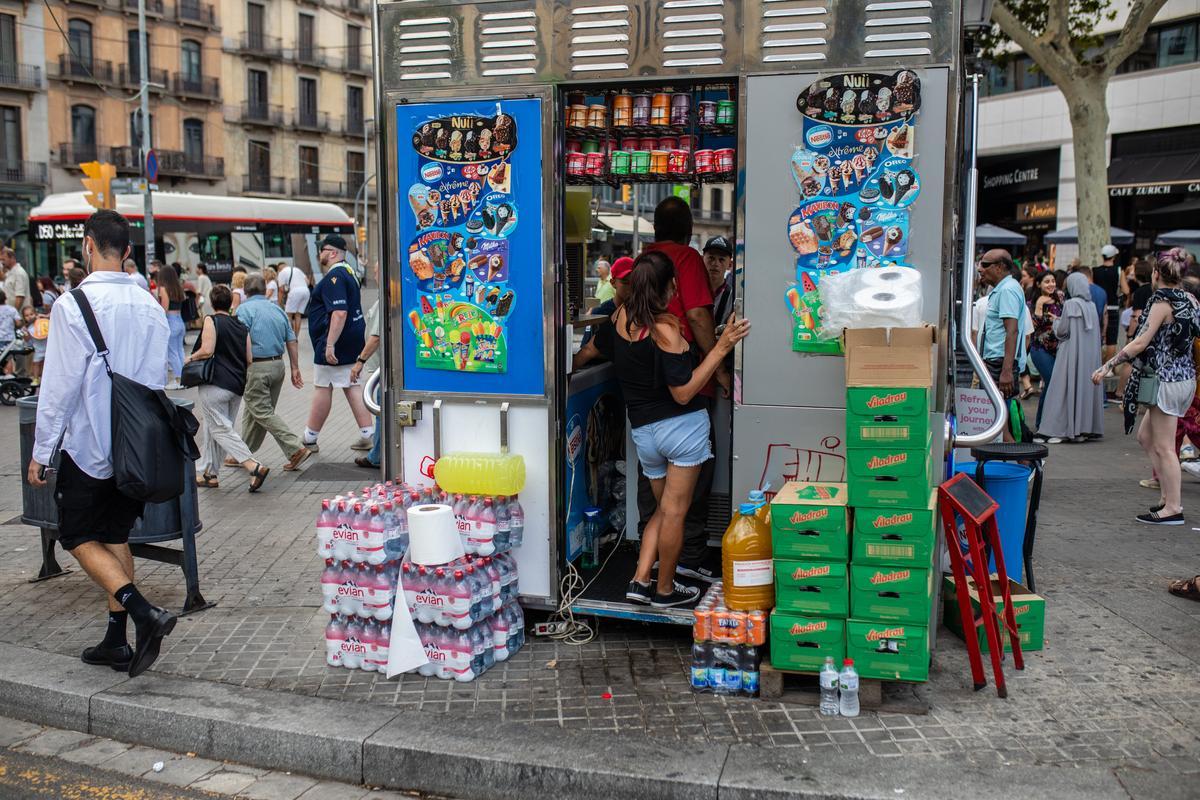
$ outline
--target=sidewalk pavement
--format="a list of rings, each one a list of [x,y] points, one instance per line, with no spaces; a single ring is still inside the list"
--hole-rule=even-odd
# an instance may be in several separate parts
[[[1035,553],[1038,587],[1047,599],[1046,650],[1028,654],[1024,673],[1008,670],[1009,699],[1000,701],[991,688],[973,693],[963,644],[942,628],[929,683],[917,690],[931,705],[927,715],[865,713],[857,719],[825,718],[806,706],[692,694],[686,681],[691,639],[687,630],[603,621],[596,641],[581,647],[538,640],[473,683],[460,684],[407,674],[395,680],[325,666],[319,573],[312,526],[319,500],[376,478],[351,464],[355,426],[343,401],[335,397],[334,413],[321,438],[322,451],[297,476],[280,471],[284,458],[270,440],[260,450],[273,471],[261,493],[248,495],[244,473],[223,469],[221,489],[201,493],[200,571],[203,593],[218,606],[181,620],[150,676],[124,686],[121,675],[79,665],[78,652],[103,636],[102,594],[77,570],[65,577],[29,585],[39,559],[36,530],[21,525],[15,409],[0,408],[0,435],[12,444],[0,457],[0,471],[9,478],[0,491],[0,543],[0,623],[6,663],[21,662],[10,646],[35,649],[43,666],[75,664],[82,671],[85,701],[59,702],[42,690],[21,716],[138,742],[136,725],[104,728],[106,708],[152,722],[153,736],[171,734],[171,715],[191,715],[184,750],[228,745],[217,720],[230,713],[240,721],[245,697],[287,713],[291,721],[276,732],[269,714],[250,724],[255,734],[235,740],[243,751],[205,755],[278,767],[264,758],[323,719],[336,723],[338,740],[361,760],[339,763],[331,752],[304,754],[296,769],[361,783],[379,731],[393,731],[387,764],[403,764],[370,783],[464,797],[538,794],[524,784],[591,797],[622,775],[667,797],[673,780],[723,790],[770,779],[776,790],[845,791],[845,796],[891,795],[890,778],[954,781],[966,769],[985,775],[1001,767],[1004,786],[1026,773],[1032,784],[1095,773],[1128,796],[1195,797],[1200,779],[1200,604],[1167,595],[1166,581],[1200,572],[1200,486],[1185,477],[1185,505],[1195,508],[1195,526],[1161,529],[1138,525],[1132,518],[1156,498],[1136,483],[1149,469],[1133,438],[1122,435],[1117,411],[1107,414],[1108,437],[1092,444],[1052,446]],[[164,605],[180,606],[184,592],[178,568],[139,560],[137,582],[147,596]],[[436,753],[462,745],[496,775],[487,794],[459,783]],[[280,410],[297,431],[304,423],[309,394],[287,387]],[[0,680],[0,698],[21,692],[20,681]],[[863,779],[819,771],[854,764]],[[345,731],[340,725],[359,718],[376,726]],[[510,753],[499,731],[521,745]],[[598,768],[605,780],[587,779]]]

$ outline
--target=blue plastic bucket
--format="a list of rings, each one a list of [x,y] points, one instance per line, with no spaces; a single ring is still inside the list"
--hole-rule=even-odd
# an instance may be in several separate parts
[[[996,516],[1006,570],[1010,578],[1023,583],[1023,548],[1026,529],[1028,488],[1031,469],[1014,463],[997,461],[989,461],[985,464],[983,490],[999,504]],[[955,465],[955,473],[967,473],[974,481],[976,474],[976,461],[966,461]],[[988,569],[995,571],[994,557]]]

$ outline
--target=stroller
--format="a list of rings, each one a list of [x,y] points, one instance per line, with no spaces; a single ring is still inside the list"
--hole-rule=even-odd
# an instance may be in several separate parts
[[[5,374],[0,374],[0,404],[11,406],[16,404],[17,399],[35,394],[36,390],[33,386],[31,378]],[[4,370],[10,361],[17,356],[32,353],[34,348],[25,341],[25,335],[23,331],[17,331],[14,339],[0,351],[0,371]]]

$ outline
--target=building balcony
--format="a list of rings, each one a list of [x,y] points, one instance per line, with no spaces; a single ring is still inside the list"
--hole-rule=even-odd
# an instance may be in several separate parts
[[[140,155],[140,146],[123,146],[109,147],[102,154],[101,161],[112,164],[119,174],[141,175],[143,171]]]
[[[286,195],[286,182],[284,178],[267,175],[251,175],[231,177],[228,182],[230,190],[241,194],[272,195]]]
[[[343,58],[343,71],[369,76],[373,74],[373,66],[369,48],[364,47],[357,51],[347,51]]]
[[[366,17],[370,17],[371,13],[371,4],[370,0],[328,0],[328,5],[342,10],[352,14],[360,15]]]
[[[159,163],[159,172],[161,176],[205,179],[210,180],[217,180],[224,177],[224,159],[219,157],[197,156],[184,151],[170,150],[155,150]]]
[[[73,168],[82,163],[100,160],[101,150],[96,144],[81,144],[64,142],[59,144],[57,154],[57,161],[59,165]]]
[[[175,95],[198,98],[215,101],[221,98],[219,78],[199,76],[176,72],[172,74],[171,87]]]
[[[65,0],[65,4],[68,6],[75,5],[90,6],[100,8],[107,8],[112,5],[111,0]]]
[[[346,136],[362,137],[364,135],[366,126],[365,121],[361,116],[346,116],[343,132]]]
[[[48,184],[47,162],[14,161],[0,160],[0,184],[12,184],[33,186]]]
[[[330,66],[328,57],[320,50],[314,46],[309,46],[305,47],[298,47],[292,51],[292,61],[299,66],[306,66],[320,68],[325,68]]]
[[[284,114],[282,106],[254,103],[242,103],[240,107],[235,108],[235,121],[250,125],[271,126],[284,126]]]
[[[145,0],[145,11],[148,16],[162,17],[164,14],[165,9],[163,0]],[[137,14],[138,8],[138,0],[123,0],[123,12],[131,14]]]
[[[119,84],[129,89],[136,90],[140,88],[140,69],[135,65],[124,64],[119,66],[118,79]],[[148,77],[149,82],[155,85],[152,90],[163,91],[169,88],[168,80],[169,74],[167,70],[159,68],[150,67]]]
[[[235,45],[235,49],[241,54],[245,56],[267,59],[283,59],[283,52],[282,40],[278,37],[272,37],[253,32],[244,32]]]
[[[322,112],[298,110],[293,117],[293,125],[294,129],[324,133],[334,133],[333,123],[328,112]]]
[[[114,71],[112,62],[98,59],[84,59],[61,53],[56,64],[57,70],[50,76],[62,80],[101,85],[112,85],[114,81]]]
[[[0,61],[0,88],[13,89],[35,92],[39,91],[43,88],[42,67],[35,65],[4,61]]]
[[[213,5],[201,3],[196,0],[179,0],[175,8],[175,17],[177,22],[211,28],[219,28],[217,13]]]
[[[301,179],[292,180],[292,197],[331,200],[349,200],[354,198],[354,189],[351,189],[348,183]]]

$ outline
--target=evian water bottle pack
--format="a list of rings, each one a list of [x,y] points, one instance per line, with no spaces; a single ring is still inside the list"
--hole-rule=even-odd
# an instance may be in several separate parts
[[[496,663],[506,660],[518,651],[524,642],[524,616],[519,604],[513,599],[492,615],[463,629],[419,622],[415,625],[429,663],[413,670],[420,675],[467,682],[475,679]]]
[[[466,554],[485,556],[507,552],[522,546],[524,530],[524,512],[517,496],[483,496],[456,494],[448,498]]]

